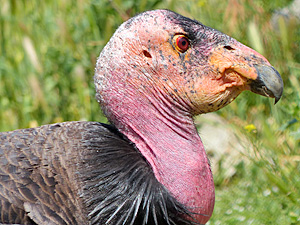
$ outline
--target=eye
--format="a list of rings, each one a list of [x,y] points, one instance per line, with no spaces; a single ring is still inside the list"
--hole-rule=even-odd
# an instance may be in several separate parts
[[[173,41],[174,39],[174,44],[176,49],[181,52],[183,53],[184,52],[189,48],[189,41],[187,37],[183,35],[175,35]]]

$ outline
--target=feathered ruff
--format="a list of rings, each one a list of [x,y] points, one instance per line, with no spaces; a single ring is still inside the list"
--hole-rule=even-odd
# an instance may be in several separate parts
[[[82,197],[87,207],[91,224],[128,225],[171,225],[180,224],[184,225],[199,224],[193,220],[193,215],[169,193],[164,186],[157,181],[151,168],[139,151],[125,138],[114,127],[103,124],[101,125],[112,131],[103,136],[103,132],[96,134],[97,130],[91,129],[84,138],[84,146],[88,150],[79,172],[81,178],[85,184]]]

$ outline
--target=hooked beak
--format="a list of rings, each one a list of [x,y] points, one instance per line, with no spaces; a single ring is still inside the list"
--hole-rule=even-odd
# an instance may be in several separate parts
[[[279,101],[282,95],[283,91],[283,82],[281,77],[277,70],[274,67],[262,64],[258,65],[254,65],[255,68],[257,72],[257,78],[251,82],[250,86],[250,90],[255,93],[265,96],[275,98],[275,104]]]
[[[217,69],[218,73],[225,74],[227,78],[226,82],[234,81],[236,86],[242,86],[246,87],[242,90],[249,90],[257,94],[268,97],[275,98],[275,104],[279,101],[282,95],[283,91],[283,82],[281,77],[277,70],[272,67],[268,61],[261,55],[252,49],[235,41],[234,41],[231,46],[227,45],[223,45],[219,46],[211,52],[210,61],[213,67]]]

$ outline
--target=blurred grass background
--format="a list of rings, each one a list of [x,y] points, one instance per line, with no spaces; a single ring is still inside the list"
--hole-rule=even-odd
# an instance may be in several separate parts
[[[216,192],[216,204],[213,216],[209,224],[300,224],[300,26],[296,16],[280,16],[279,10],[289,5],[292,1],[284,0],[188,0],[116,0],[112,1],[98,0],[62,0],[58,1],[46,0],[1,0],[0,13],[0,131],[4,131],[37,126],[50,123],[75,120],[88,120],[106,122],[94,97],[93,75],[95,62],[101,50],[114,31],[121,23],[137,13],[150,9],[163,8],[170,9],[189,17],[194,18],[233,37],[263,54],[281,74],[284,80],[285,88],[282,100],[274,107],[272,100],[249,93],[244,93],[231,104],[217,113],[232,124],[232,129],[240,136],[246,137],[254,154],[250,153],[246,155],[250,163],[241,162],[236,167],[236,174],[230,178],[223,176],[222,172],[215,174]],[[250,148],[246,143],[245,148]]]

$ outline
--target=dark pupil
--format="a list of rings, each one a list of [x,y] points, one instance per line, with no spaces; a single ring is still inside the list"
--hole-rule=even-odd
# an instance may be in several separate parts
[[[184,46],[188,43],[184,40],[184,39],[183,37],[181,40],[181,45]]]

